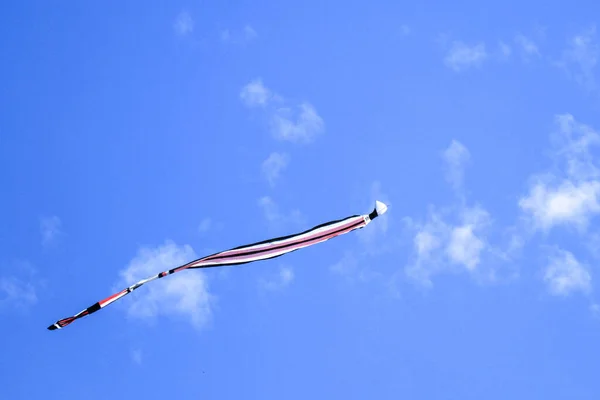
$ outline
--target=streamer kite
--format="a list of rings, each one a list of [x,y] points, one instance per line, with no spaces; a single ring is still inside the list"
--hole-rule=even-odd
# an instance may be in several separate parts
[[[365,227],[374,219],[387,211],[387,205],[377,200],[373,211],[368,214],[350,216],[342,219],[324,223],[303,232],[287,236],[267,240],[234,248],[197,259],[181,266],[160,273],[140,281],[105,299],[100,301],[72,316],[62,319],[51,325],[46,329],[55,330],[63,328],[76,320],[92,314],[127,295],[147,283],[187,269],[205,268],[238,265],[279,257],[283,255],[333,238]]]

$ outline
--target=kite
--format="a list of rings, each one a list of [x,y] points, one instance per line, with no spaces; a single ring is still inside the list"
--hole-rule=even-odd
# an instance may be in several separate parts
[[[51,325],[46,329],[51,330],[62,329],[76,320],[92,314],[127,295],[145,284],[157,279],[163,278],[174,273],[188,269],[216,267],[238,265],[275,258],[294,251],[326,241],[340,235],[365,227],[374,219],[387,211],[387,205],[377,200],[373,210],[370,214],[354,215],[341,219],[324,223],[303,232],[241,246],[200,258],[178,267],[160,273],[140,281],[105,299],[100,301],[72,316],[62,319]]]

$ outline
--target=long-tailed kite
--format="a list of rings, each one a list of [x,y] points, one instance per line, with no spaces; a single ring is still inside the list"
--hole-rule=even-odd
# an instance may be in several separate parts
[[[314,227],[306,231],[287,236],[267,240],[234,248],[204,257],[190,262],[186,264],[160,273],[140,281],[105,299],[100,301],[72,316],[60,320],[48,327],[49,331],[63,328],[76,320],[89,315],[120,299],[145,284],[157,279],[163,278],[171,274],[188,269],[217,267],[244,264],[274,258],[313,245],[366,226],[374,219],[387,211],[387,205],[377,200],[373,211],[369,214],[349,216],[343,219],[327,222]]]

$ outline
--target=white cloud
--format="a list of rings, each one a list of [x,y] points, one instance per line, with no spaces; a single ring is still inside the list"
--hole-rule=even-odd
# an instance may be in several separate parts
[[[452,141],[448,148],[443,152],[443,158],[446,164],[446,178],[455,190],[461,190],[463,183],[465,166],[466,166],[470,159],[470,153],[466,147],[463,144],[456,140],[452,140]]]
[[[243,30],[245,38],[248,39],[253,39],[257,37],[258,35],[254,28],[249,25],[246,25]]]
[[[416,223],[409,219],[408,226],[413,235],[413,259],[405,268],[405,273],[412,279],[426,286],[432,286],[431,278],[435,275],[448,272],[458,273],[465,272],[478,279],[494,280],[496,276],[496,270],[493,261],[505,259],[506,255],[500,251],[488,241],[489,229],[492,224],[491,214],[484,208],[477,204],[469,206],[464,198],[463,187],[465,168],[470,160],[470,152],[463,144],[453,139],[449,146],[442,153],[447,180],[455,190],[459,200],[455,205],[439,210],[431,207],[424,223]]]
[[[558,185],[553,185],[542,182],[537,183],[531,188],[528,196],[523,198],[518,202],[521,209],[530,214],[537,228],[546,231],[557,225],[564,224],[574,225],[583,230],[587,227],[590,217],[600,212],[600,181],[575,183],[567,180]]]
[[[592,152],[593,147],[600,144],[600,135],[589,126],[579,122],[569,113],[555,116],[556,130],[551,136],[553,146],[551,154],[554,163],[553,168],[549,168],[546,172],[533,176],[528,192],[519,201],[527,232],[541,231],[547,234],[550,230],[562,227],[573,229],[582,237],[578,240],[591,247],[598,239],[594,232],[588,233],[588,228],[592,221],[600,212],[600,169],[596,166]],[[551,294],[564,296],[578,291],[588,295],[592,289],[592,276],[589,268],[578,260],[574,254],[565,250],[553,247],[548,258],[548,263],[543,272],[543,279]],[[591,254],[597,255],[593,248]]]
[[[273,99],[274,95],[269,89],[265,87],[261,79],[259,78],[253,80],[243,87],[241,91],[240,96],[241,100],[249,107],[263,107],[267,106],[269,102]]]
[[[432,232],[426,228],[417,232],[414,238],[414,246],[416,251],[419,256],[425,257],[429,257],[430,254],[441,246],[441,241],[439,237],[433,232]]]
[[[361,252],[352,250],[354,251],[346,251],[338,262],[337,262],[329,267],[330,272],[338,276],[348,283],[362,283],[377,280],[382,281],[383,283],[390,284],[384,278],[382,273],[378,271],[373,266],[372,258],[364,259],[363,260]]]
[[[515,38],[515,42],[519,45],[521,49],[526,56],[536,55],[540,55],[539,49],[533,40],[519,33]]]
[[[546,231],[558,225],[575,226],[581,231],[585,230],[589,223],[590,219],[600,212],[600,171],[593,162],[591,151],[592,145],[600,144],[600,136],[589,126],[579,123],[569,114],[556,116],[558,131],[553,135],[554,149],[554,157],[559,163],[565,165],[556,172],[550,172],[534,177],[528,194],[519,200],[519,206],[525,214],[526,219],[531,220],[534,229]]]
[[[449,222],[438,212],[431,210],[426,222],[422,224],[412,224],[411,228],[415,233],[413,239],[414,258],[412,263],[406,266],[405,271],[408,276],[426,286],[432,286],[431,279],[434,275],[445,272],[456,272],[463,271],[476,273],[481,261],[482,254],[487,251],[493,252],[486,240],[486,229],[492,221],[488,212],[479,206],[469,207],[461,206],[456,223]]]
[[[596,68],[600,54],[600,48],[596,36],[596,29],[593,25],[591,28],[573,37],[569,40],[567,49],[564,50],[562,58],[558,65],[563,68],[572,79],[585,88],[589,90],[595,89],[596,85],[595,78]]]
[[[173,28],[177,34],[181,36],[185,36],[189,34],[193,31],[194,27],[194,22],[190,14],[186,11],[182,11],[177,17],[175,22]]]
[[[592,233],[588,233],[588,234],[585,240],[585,245],[586,249],[590,252],[593,257],[597,259],[600,258],[600,233],[598,232],[594,232]]]
[[[259,199],[259,205],[263,208],[264,214],[266,219],[271,222],[276,221],[282,218],[279,212],[278,207],[272,199],[272,198],[268,196],[264,196]]]
[[[276,277],[269,279],[265,279],[263,278],[259,280],[260,287],[266,290],[272,291],[276,291],[281,290],[290,285],[294,278],[294,274],[293,270],[289,267],[285,266],[286,267],[281,267]]]
[[[18,278],[14,276],[6,276],[4,277],[0,277],[0,305],[5,305],[12,308],[16,307],[23,308],[36,304],[38,299],[34,285],[30,282]]]
[[[49,217],[45,217],[40,220],[40,232],[42,236],[42,245],[46,246],[50,245],[56,241],[58,237],[62,235],[62,222],[59,217],[55,216],[51,216]]]
[[[553,136],[553,140],[556,150],[556,154],[560,160],[566,162],[566,172],[569,176],[580,180],[585,179],[596,178],[600,176],[600,171],[593,161],[594,157],[591,153],[591,147],[600,144],[600,135],[591,127],[582,123],[577,122],[571,114],[557,115],[555,119],[559,129]]]
[[[256,31],[253,27],[249,25],[245,25],[241,31],[233,31],[226,29],[221,32],[221,37],[222,41],[229,43],[240,44],[245,44],[255,39],[259,36]]]
[[[559,249],[555,249],[549,257],[549,263],[546,268],[544,273],[543,280],[547,284],[549,292],[554,295],[558,295],[565,296],[577,291],[582,292],[586,294],[590,292],[591,288],[591,275],[587,268],[578,261],[572,253]]]
[[[282,171],[289,165],[290,159],[289,155],[285,153],[273,152],[269,156],[262,164],[262,172],[266,179],[267,179],[271,186],[274,186],[276,181],[280,176]]]
[[[324,130],[324,122],[312,105],[308,103],[302,103],[296,108],[282,107],[277,109],[277,111],[273,116],[271,122],[272,131],[276,138],[297,143],[307,143],[312,142],[314,138]]]
[[[456,263],[463,264],[470,270],[474,269],[479,262],[479,254],[484,246],[483,242],[474,235],[472,226],[468,225],[453,227],[447,251],[450,259]]]
[[[499,47],[500,45],[500,50],[502,54],[504,57],[508,57],[512,54],[512,50],[510,46],[505,43],[501,41],[500,40]]]
[[[194,22],[190,14],[186,11],[182,11],[177,17],[173,27],[175,31],[178,35],[184,36],[190,34],[194,29]]]
[[[148,284],[124,298],[121,303],[127,308],[129,316],[133,318],[148,319],[152,320],[161,315],[169,317],[184,317],[197,329],[202,328],[210,320],[213,297],[209,292],[205,276],[201,270],[188,270],[179,272]],[[167,241],[162,245],[153,248],[149,247],[141,248],[138,253],[120,273],[120,279],[115,290],[120,290],[140,280],[151,276],[155,274],[184,264],[198,257],[189,245],[178,246],[173,241]]]
[[[132,362],[136,364],[137,365],[141,365],[142,363],[142,351],[138,349],[134,350],[132,350],[131,353]]]
[[[261,79],[255,79],[242,88],[240,97],[246,106],[251,107],[260,107],[265,109],[268,114],[270,129],[275,138],[296,143],[309,143],[313,141],[316,136],[324,132],[324,122],[312,104],[305,102],[301,102],[295,106],[285,105],[290,102],[267,88],[263,83]]]
[[[205,233],[209,231],[212,225],[212,220],[209,218],[204,218],[201,222],[198,227],[198,231],[201,233]]]
[[[468,45],[460,41],[454,41],[451,46],[444,60],[445,64],[452,69],[458,72],[471,67],[479,67],[488,56],[486,50],[484,42],[473,45]]]
[[[264,196],[259,199],[258,204],[263,210],[264,215],[271,228],[279,229],[288,224],[299,225],[304,223],[304,220],[301,214],[298,210],[294,210],[288,214],[285,214],[280,211],[279,207],[271,197],[267,196]]]
[[[350,276],[355,274],[358,267],[358,261],[355,255],[350,252],[346,252],[343,256],[341,260],[331,266],[330,269],[333,273],[343,276]]]

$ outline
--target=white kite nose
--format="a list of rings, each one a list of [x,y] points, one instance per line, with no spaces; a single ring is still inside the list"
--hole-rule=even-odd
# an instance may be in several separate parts
[[[388,207],[387,205],[380,201],[376,201],[375,204],[375,208],[377,212],[378,215],[382,215],[387,211]]]

